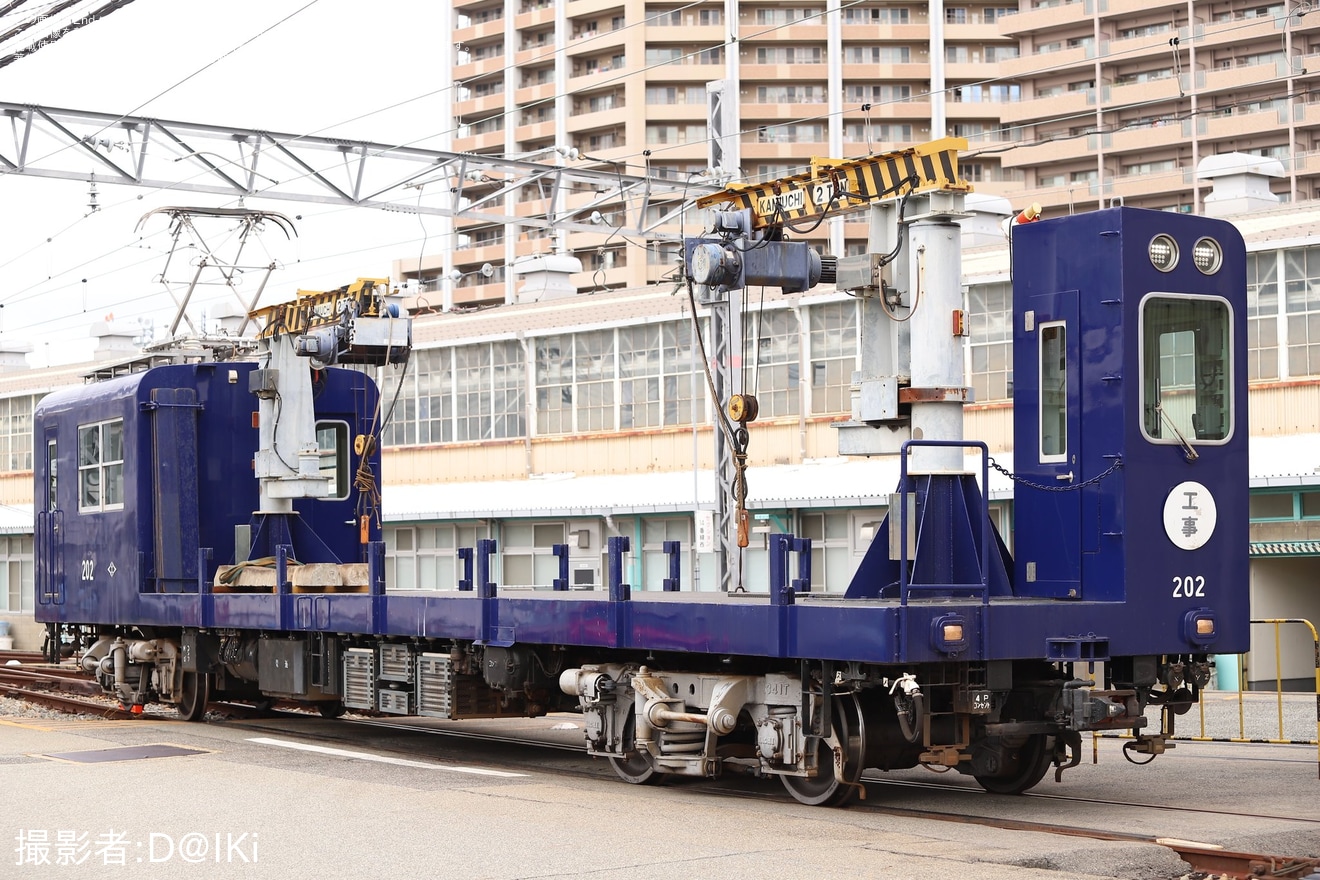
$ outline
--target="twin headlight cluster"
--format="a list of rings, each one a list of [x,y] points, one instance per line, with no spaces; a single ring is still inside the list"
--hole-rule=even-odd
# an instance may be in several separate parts
[[[1202,237],[1196,241],[1192,249],[1192,262],[1199,271],[1206,275],[1212,275],[1221,268],[1223,261],[1223,251],[1221,246],[1214,238]],[[1178,263],[1180,256],[1180,251],[1176,242],[1170,235],[1160,233],[1153,238],[1148,247],[1148,255],[1153,266],[1158,270],[1164,272],[1172,271]]]

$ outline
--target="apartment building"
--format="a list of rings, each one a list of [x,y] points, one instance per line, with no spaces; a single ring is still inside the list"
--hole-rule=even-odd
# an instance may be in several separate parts
[[[695,179],[710,169],[712,142],[720,143],[725,167],[745,179],[767,180],[803,170],[810,157],[849,157],[890,150],[951,134],[997,143],[1002,105],[1022,97],[1016,82],[985,80],[988,67],[1016,56],[1017,39],[1001,33],[999,21],[1017,10],[1001,1],[944,8],[923,3],[829,2],[648,2],[644,0],[475,0],[455,3],[451,70],[454,86],[452,150],[582,164],[680,180]],[[440,246],[422,258],[400,258],[395,267],[400,278],[420,278],[428,293],[453,283],[452,302],[458,306],[512,300],[515,261],[557,248],[580,259],[579,287],[600,290],[655,283],[673,273],[678,246],[672,241],[630,241],[609,234],[610,211],[604,210],[602,232],[555,236],[470,217],[456,221]],[[1020,169],[1006,169],[999,154],[989,153],[962,166],[971,181],[1005,183],[1010,191],[1025,177]],[[860,251],[867,233],[860,221],[845,228],[824,226],[811,236],[832,252]],[[710,130],[707,82],[730,82],[721,98],[730,121],[722,139]],[[546,200],[533,198],[503,208],[514,214],[546,210]],[[474,201],[482,197],[479,180],[464,182]],[[657,231],[676,239],[680,228],[672,223]]]
[[[1203,158],[1237,151],[1274,158],[1283,163],[1284,173],[1274,184],[1275,191],[1291,202],[1320,196],[1320,56],[1320,16],[1310,2],[1198,2],[1115,0],[1022,2],[1021,12],[1000,21],[1000,32],[1019,41],[1020,57],[1000,64],[997,74],[1021,81],[1023,100],[1000,108],[1016,146],[1001,154],[1005,167],[1020,171],[1030,196],[1044,205],[1087,209],[1119,199],[1130,205],[1198,212],[1210,185],[1194,174]]]
[[[765,180],[803,171],[812,156],[854,157],[954,135],[970,141],[960,169],[976,190],[1061,210],[1084,210],[1113,202],[1197,212],[1211,185],[1194,173],[1201,159],[1234,151],[1278,159],[1285,169],[1272,188],[1289,202],[1320,196],[1320,91],[1320,16],[1309,3],[1250,0],[1074,0],[895,2],[660,2],[641,0],[468,0],[455,3],[453,41],[441,47],[440,71],[452,71],[451,146],[456,150],[611,168],[681,180],[708,180],[713,142],[724,136],[717,155],[744,180]],[[426,254],[397,261],[396,277],[418,279],[429,298],[440,303],[442,288],[456,306],[513,301],[517,285],[514,264],[532,254],[567,253],[581,261],[574,280],[581,289],[603,290],[661,282],[675,271],[677,224],[656,227],[656,237],[640,240],[610,234],[611,211],[601,210],[602,233],[547,233],[468,217],[449,224]],[[839,221],[802,234],[830,253],[857,253],[865,246],[864,223]],[[711,131],[707,83],[722,81],[729,131]],[[515,216],[544,212],[553,203],[535,196],[499,209]],[[481,199],[481,180],[465,183],[472,201]],[[690,232],[702,218],[689,213]]]

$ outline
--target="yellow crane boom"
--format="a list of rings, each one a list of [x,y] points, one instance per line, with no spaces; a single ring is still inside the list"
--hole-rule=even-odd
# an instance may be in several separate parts
[[[965,138],[943,138],[928,143],[888,153],[847,160],[812,158],[810,172],[759,184],[733,184],[719,192],[701,197],[695,202],[702,208],[725,205],[733,209],[750,209],[754,229],[818,217],[824,213],[858,209],[875,200],[935,189],[946,189],[969,192],[972,186],[958,174],[958,151],[968,148]]]

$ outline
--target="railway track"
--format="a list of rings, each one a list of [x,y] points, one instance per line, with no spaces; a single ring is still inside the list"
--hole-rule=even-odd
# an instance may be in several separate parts
[[[961,814],[878,803],[873,799],[855,804],[850,808],[895,817],[973,825],[1009,831],[1052,834],[1102,841],[1158,844],[1174,851],[1197,872],[1224,878],[1277,878],[1281,880],[1300,878],[1320,868],[1320,859],[1291,857],[1231,850],[1162,836],[989,815]],[[581,747],[542,738],[412,724],[402,720],[368,718],[327,721],[306,714],[239,703],[212,703],[209,710],[223,716],[219,723],[241,723],[245,729],[268,729],[313,740],[359,745],[366,731],[442,737],[453,740],[581,754]],[[57,688],[88,683],[78,670],[53,668],[16,670],[0,666],[0,693],[58,710],[116,720],[140,717],[126,710],[37,688]],[[1092,806],[1214,815],[1320,826],[1320,819],[1247,813],[1201,806],[1179,806],[1030,792],[1022,800],[1056,800]],[[867,775],[862,781],[877,788],[940,791],[977,797],[996,797],[971,787]],[[788,797],[776,788],[735,787],[717,782],[702,784],[707,791],[718,796],[780,801]],[[600,779],[606,773],[557,767],[555,773]],[[289,730],[288,723],[315,719],[315,729]],[[406,751],[377,741],[376,749]],[[168,716],[152,716],[152,721],[169,721]]]
[[[1320,859],[1291,857],[1233,850],[1162,836],[985,815],[952,815],[944,811],[916,809],[876,803],[874,796],[870,802],[855,803],[848,809],[869,811],[896,817],[974,825],[1012,831],[1050,834],[1104,841],[1156,844],[1174,850],[1194,871],[1217,878],[1249,880],[1266,877],[1290,880],[1303,877],[1320,867]],[[581,747],[535,738],[467,731],[379,719],[341,719],[337,725],[352,725],[365,730],[393,730],[463,740],[580,753]],[[1320,827],[1320,819],[1252,813],[1198,806],[1178,806],[1030,792],[1022,799],[1057,800],[1094,806],[1179,813],[1211,814],[1240,819],[1246,818]],[[872,786],[943,791],[1002,800],[980,789],[867,775],[862,780]],[[733,787],[716,782],[704,784],[708,792],[722,796],[763,800],[785,800],[788,796],[774,787],[760,792],[746,786]],[[312,739],[360,744],[360,737],[323,730],[298,732]],[[556,768],[555,773],[596,777],[607,775]],[[377,743],[375,747],[388,750],[389,746]]]

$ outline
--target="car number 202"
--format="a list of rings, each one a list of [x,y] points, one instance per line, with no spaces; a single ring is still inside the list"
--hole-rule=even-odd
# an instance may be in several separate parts
[[[1173,598],[1179,598],[1204,597],[1205,576],[1173,576]]]

